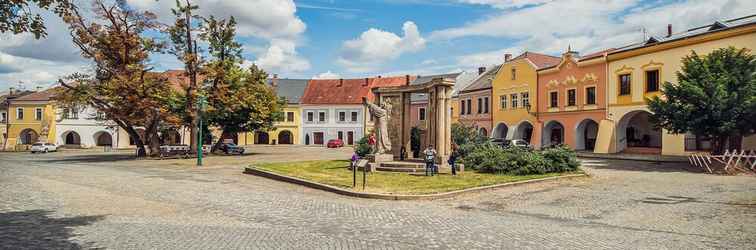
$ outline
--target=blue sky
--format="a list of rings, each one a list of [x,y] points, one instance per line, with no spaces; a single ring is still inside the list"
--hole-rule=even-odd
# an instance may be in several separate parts
[[[674,32],[718,20],[756,14],[756,0],[669,0],[374,0],[195,0],[200,7],[200,14],[223,17],[233,15],[239,23],[239,39],[245,47],[245,64],[256,63],[271,73],[290,78],[339,77],[363,77],[379,75],[390,75],[448,73],[501,63],[505,53],[518,54],[527,50],[559,56],[569,45],[583,54],[640,41],[643,37],[643,28],[650,35],[664,34],[667,24],[672,24]],[[20,83],[27,88],[50,85],[65,75],[89,70],[88,62],[79,57],[62,22],[55,16],[46,14],[50,35],[45,40],[34,40],[28,35],[0,34],[0,92]],[[171,22],[170,9],[175,1],[126,0],[133,8],[155,12],[163,22]],[[171,55],[157,55],[152,58],[157,69],[172,69],[182,67]],[[86,0],[78,0],[80,6],[89,6]]]

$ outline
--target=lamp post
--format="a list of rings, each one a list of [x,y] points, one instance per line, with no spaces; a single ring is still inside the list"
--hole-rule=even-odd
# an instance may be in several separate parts
[[[206,107],[207,102],[205,97],[200,95],[197,101],[198,113],[198,127],[197,132],[198,130],[197,137],[197,166],[201,166],[203,165],[202,161],[203,157],[203,123],[202,114],[204,111]]]

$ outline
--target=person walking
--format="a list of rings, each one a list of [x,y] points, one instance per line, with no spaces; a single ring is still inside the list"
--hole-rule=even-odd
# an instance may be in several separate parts
[[[456,165],[457,157],[459,156],[457,146],[456,148],[456,144],[452,144],[452,151],[450,157],[449,155],[448,163],[450,164],[452,175],[456,175]]]
[[[436,170],[435,169],[435,158],[437,153],[435,149],[434,150],[433,145],[429,145],[423,152],[425,156],[426,170],[426,176],[431,176],[435,175]]]

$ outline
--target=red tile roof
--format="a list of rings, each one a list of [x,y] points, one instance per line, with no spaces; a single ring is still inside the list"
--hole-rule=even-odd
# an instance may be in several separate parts
[[[307,104],[358,104],[362,102],[361,98],[369,93],[370,85],[370,79],[314,79],[309,81],[300,103]]]
[[[301,103],[306,104],[358,104],[362,103],[362,97],[366,97],[371,100],[374,99],[371,89],[375,87],[380,87],[399,86],[407,84],[406,76],[400,77],[388,77],[374,78],[352,79],[316,79],[310,80],[301,99]],[[411,76],[410,81],[414,79]]]
[[[560,57],[556,57],[548,55],[532,52],[525,52],[511,60],[521,59],[523,58],[527,59],[536,65],[537,69],[540,69],[556,65],[560,63],[561,59]]]
[[[400,77],[388,77],[374,78],[372,83],[371,88],[382,87],[391,87],[398,86],[407,85],[417,78],[417,76],[402,76]],[[369,91],[367,96],[369,100],[374,100],[375,97],[371,90]]]
[[[55,87],[53,88],[47,89],[45,90],[32,93],[15,98],[10,100],[11,101],[48,101],[52,99],[61,89],[61,87]]]

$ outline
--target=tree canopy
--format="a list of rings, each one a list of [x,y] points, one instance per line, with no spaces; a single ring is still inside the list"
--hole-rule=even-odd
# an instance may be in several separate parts
[[[697,136],[713,139],[714,151],[721,152],[728,146],[734,149],[740,147],[740,138],[753,134],[756,127],[756,56],[752,55],[748,49],[739,49],[730,47],[715,50],[707,55],[699,55],[694,51],[689,55],[682,59],[682,68],[677,74],[677,83],[664,82],[662,90],[663,97],[657,97],[647,100],[649,109],[653,112],[651,119],[656,125],[673,133],[685,133],[690,132]]]
[[[39,13],[35,13],[34,8],[46,11],[51,10],[56,14],[62,17],[70,15],[76,10],[76,5],[70,0],[5,0],[0,2],[0,33],[11,32],[17,34],[29,32],[34,35],[36,39],[46,37],[47,33],[43,18]]]

